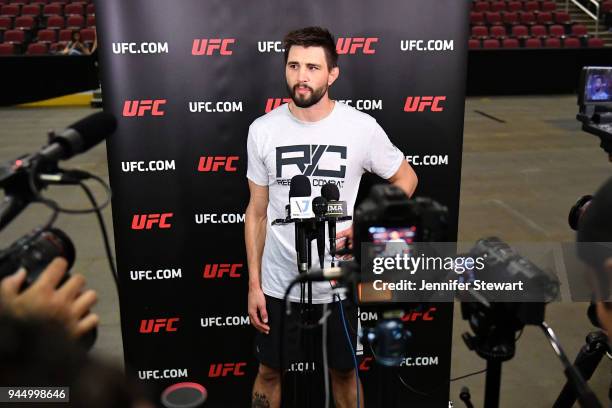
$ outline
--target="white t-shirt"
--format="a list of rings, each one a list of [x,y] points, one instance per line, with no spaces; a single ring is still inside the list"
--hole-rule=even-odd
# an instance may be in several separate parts
[[[272,220],[285,217],[285,207],[289,202],[290,182],[293,176],[300,174],[307,176],[311,182],[313,198],[321,195],[321,187],[328,182],[336,184],[340,192],[340,200],[347,202],[348,215],[352,215],[362,174],[367,171],[387,179],[396,173],[405,157],[403,153],[391,143],[387,135],[374,118],[347,105],[335,101],[331,114],[316,122],[304,122],[297,119],[285,104],[256,119],[249,128],[247,144],[248,162],[247,177],[256,184],[269,187],[268,221],[261,268],[262,289],[265,294],[282,300],[289,284],[298,274],[295,245],[294,224],[270,226]],[[333,301],[329,282],[313,282],[312,303],[328,303]],[[296,302],[300,301],[300,290],[297,284],[290,294],[290,300]],[[319,263],[315,242],[313,242],[312,265],[317,267]],[[337,223],[337,232],[352,226],[350,221]],[[330,265],[329,245],[326,232],[326,267]]]

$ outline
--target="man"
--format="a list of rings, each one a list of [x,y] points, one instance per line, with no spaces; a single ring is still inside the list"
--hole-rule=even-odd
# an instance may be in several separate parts
[[[247,175],[250,191],[250,200],[246,210],[245,235],[249,273],[248,311],[252,323],[259,332],[256,339],[256,352],[260,365],[253,389],[253,407],[280,407],[280,379],[281,372],[279,350],[281,334],[279,329],[282,299],[289,284],[298,274],[294,241],[294,227],[290,225],[271,227],[272,219],[284,218],[291,177],[300,174],[308,175],[313,187],[312,198],[320,195],[321,186],[329,182],[336,184],[351,213],[355,202],[361,176],[366,171],[374,173],[403,189],[409,197],[417,186],[417,177],[406,161],[404,154],[391,143],[384,131],[371,116],[330,99],[328,91],[339,76],[335,41],[327,30],[317,27],[309,27],[291,32],[284,38],[286,85],[292,100],[254,121],[250,126],[247,145],[248,159]],[[345,335],[340,314],[343,309],[349,326],[355,328],[357,324],[356,309],[347,305],[342,309],[335,303],[328,321],[329,366],[335,405],[339,408],[356,407],[357,391],[353,355]],[[312,293],[313,304],[331,303],[333,299],[328,282],[314,282]],[[337,238],[352,237],[350,222],[340,224]],[[290,359],[299,351],[289,350],[296,342],[288,342],[283,345]],[[290,295],[291,302],[300,302],[298,287]],[[363,391],[359,385],[359,406],[363,407]],[[312,264],[318,265],[318,256],[314,250]],[[351,341],[354,350],[356,339],[353,334]],[[288,321],[286,329],[296,324]]]
[[[604,101],[609,99],[609,95],[606,91],[606,88],[605,83],[602,77],[601,76],[597,76],[594,80],[593,89],[594,91],[592,96],[591,99],[597,101]]]
[[[609,337],[612,333],[612,219],[611,215],[612,209],[612,179],[609,179],[596,193],[580,220],[577,236],[577,251],[579,256],[590,268],[589,280],[593,289],[598,321]]]

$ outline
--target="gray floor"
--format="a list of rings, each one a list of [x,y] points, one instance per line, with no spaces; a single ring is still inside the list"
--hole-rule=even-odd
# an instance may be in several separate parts
[[[577,107],[573,96],[558,97],[533,97],[475,98],[467,99],[460,211],[460,241],[473,241],[483,236],[496,235],[510,241],[572,241],[573,235],[566,222],[568,210],[579,196],[592,192],[611,174],[612,166],[600,148],[597,138],[581,132],[575,118]],[[57,225],[71,236],[77,245],[78,259],[74,269],[87,277],[88,284],[99,292],[100,300],[95,309],[103,319],[94,352],[121,366],[123,360],[117,296],[108,269],[95,217],[86,215],[70,216],[61,215]],[[527,328],[519,341],[516,357],[503,365],[501,407],[550,407],[564,382],[561,365],[539,329]],[[14,158],[24,152],[33,151],[44,142],[47,129],[59,129],[92,111],[88,109],[48,108],[44,109],[0,109],[0,159]],[[568,354],[573,358],[583,343],[585,335],[593,329],[585,317],[586,304],[553,304],[547,308],[547,319],[557,332]],[[460,336],[469,327],[461,318],[457,307],[454,327],[452,373],[453,378],[485,367],[484,361],[468,351]],[[25,231],[41,223],[49,212],[39,207],[32,207],[0,236],[0,246],[4,246]],[[71,161],[70,166],[82,168],[107,178],[105,146],[99,146],[89,153]],[[482,406],[484,375],[479,375],[452,383],[451,394],[455,402],[461,386],[469,385],[476,406]],[[605,359],[590,382],[600,399],[606,401],[611,369],[610,361]],[[87,206],[80,190],[72,188],[58,188],[49,194],[66,205]],[[109,208],[105,212],[107,226],[111,228],[111,212]],[[505,121],[501,123],[475,112],[480,111]]]

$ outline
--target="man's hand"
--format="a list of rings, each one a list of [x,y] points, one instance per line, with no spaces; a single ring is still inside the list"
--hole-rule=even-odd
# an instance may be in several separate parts
[[[2,308],[6,308],[18,317],[24,317],[31,316],[54,319],[64,324],[70,334],[75,337],[79,337],[97,326],[99,322],[99,316],[88,311],[97,301],[97,293],[91,289],[81,292],[85,285],[85,279],[81,274],[74,275],[61,286],[56,288],[67,270],[68,265],[66,260],[62,258],[55,258],[33,283],[30,287],[19,294],[19,290],[26,278],[26,272],[23,268],[0,282],[0,301]]]
[[[348,228],[341,231],[337,232],[336,237],[336,250],[337,252],[344,249],[348,239],[349,249],[353,250],[353,230],[352,226]],[[347,260],[353,257],[348,254],[343,256],[339,257],[340,259]]]
[[[261,288],[253,288],[249,290],[248,297],[248,312],[252,325],[259,331],[265,334],[269,334],[270,328],[268,324],[268,317],[266,307],[266,302],[264,294]]]

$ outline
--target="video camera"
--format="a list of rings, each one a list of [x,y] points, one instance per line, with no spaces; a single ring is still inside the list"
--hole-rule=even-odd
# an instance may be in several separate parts
[[[23,291],[33,283],[55,257],[63,257],[68,261],[68,271],[75,262],[76,253],[74,245],[66,233],[56,228],[52,227],[59,213],[77,214],[96,213],[104,236],[106,253],[116,283],[116,273],[109,246],[106,231],[100,211],[110,203],[110,187],[99,177],[80,170],[64,170],[57,165],[59,161],[68,159],[93,147],[102,141],[116,129],[116,120],[112,115],[101,112],[89,116],[75,123],[60,133],[50,132],[49,142],[36,153],[25,155],[0,165],[0,186],[4,191],[4,198],[0,205],[0,232],[12,221],[32,202],[42,203],[52,210],[52,214],[46,223],[18,239],[0,252],[0,280],[14,273],[21,267],[27,271],[25,282],[19,290]],[[63,208],[56,202],[42,195],[42,190],[50,186],[59,184],[64,185],[79,185],[87,195],[93,207],[86,209],[71,209]],[[102,205],[98,205],[92,192],[84,182],[88,179],[94,179],[104,187],[107,193],[107,199]],[[79,338],[81,343],[85,348],[89,348],[95,343],[96,333],[95,329]],[[58,286],[60,286],[71,277],[67,271]]]
[[[612,160],[612,67],[584,67],[581,72],[579,88],[578,103],[580,110],[576,117],[578,121],[582,122],[582,130],[597,136],[601,139],[601,148],[608,153],[611,162]]]

